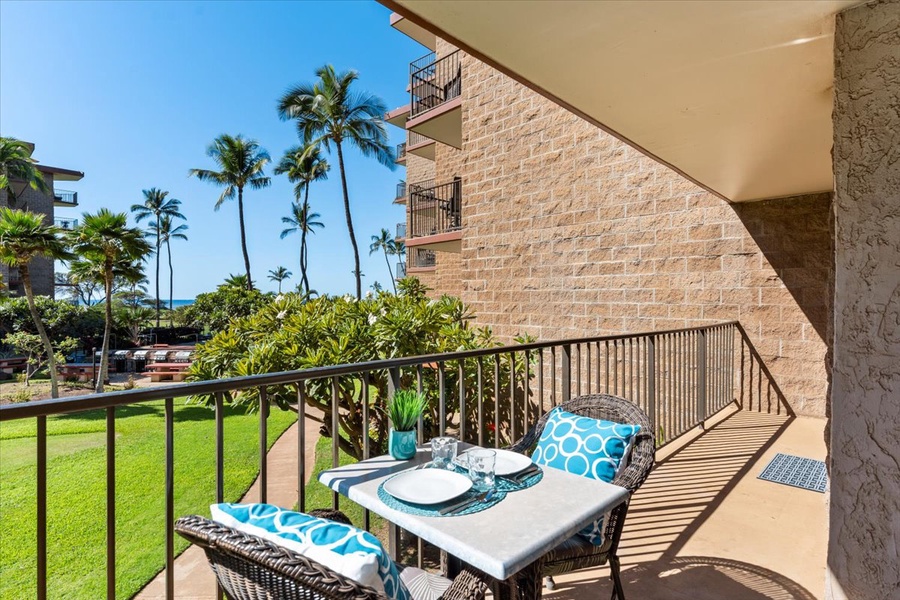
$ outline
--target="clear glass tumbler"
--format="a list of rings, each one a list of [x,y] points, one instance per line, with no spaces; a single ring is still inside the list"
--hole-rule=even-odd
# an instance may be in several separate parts
[[[482,492],[487,491],[493,488],[495,483],[495,471],[496,453],[494,450],[482,449],[473,449],[466,453],[469,470],[469,475],[473,482],[475,489]]]
[[[457,454],[457,449],[458,443],[456,438],[446,436],[431,439],[432,459],[432,466],[435,468],[449,468]]]

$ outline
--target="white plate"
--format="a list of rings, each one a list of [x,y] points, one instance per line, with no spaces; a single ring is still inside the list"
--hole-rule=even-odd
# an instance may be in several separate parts
[[[513,451],[498,449],[496,451],[495,475],[500,476],[509,476],[524,470],[532,464],[530,457]],[[457,456],[454,460],[455,464],[465,469],[468,469],[467,460],[464,453]]]
[[[385,491],[396,498],[408,502],[425,505],[436,504],[453,499],[469,490],[472,486],[472,482],[467,476],[443,469],[429,469],[425,468],[401,473],[384,483]]]

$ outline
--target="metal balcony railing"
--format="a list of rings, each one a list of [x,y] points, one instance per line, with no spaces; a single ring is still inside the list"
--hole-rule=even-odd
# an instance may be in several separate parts
[[[75,229],[78,225],[78,220],[74,218],[56,217],[54,220],[54,226],[66,230],[70,230]]]
[[[405,143],[401,143],[396,146],[396,162],[400,162],[406,159],[406,152],[407,144]]]
[[[415,60],[410,62],[410,76],[414,73],[421,72],[426,69],[433,66],[436,61],[436,53],[433,51]]]
[[[407,226],[405,222],[397,223],[396,230],[396,234],[395,238],[401,240],[406,238]]]
[[[408,147],[412,147],[425,144],[434,142],[434,140],[414,131],[408,131],[408,141],[407,143]]]
[[[433,250],[418,248],[413,248],[409,258],[410,263],[409,266],[413,268],[431,268],[436,266],[436,254]]]
[[[413,118],[446,102],[460,96],[462,89],[460,55],[458,50],[410,73],[410,85],[411,101],[410,118]]]
[[[165,485],[148,491],[156,495],[145,500],[165,505],[165,518],[157,527],[166,544],[157,557],[160,569],[165,567],[165,598],[175,597],[175,498],[182,494],[180,486],[196,486],[198,482],[175,478],[175,428],[188,425],[175,419],[175,398],[208,398],[216,410],[205,412],[214,427],[215,460],[213,466],[215,485],[202,500],[206,504],[225,501],[224,482],[226,400],[236,392],[251,393],[258,406],[258,501],[266,503],[268,487],[267,424],[275,396],[324,403],[338,409],[326,411],[323,426],[330,437],[332,460],[337,464],[341,444],[348,440],[337,434],[343,426],[366,432],[358,452],[363,460],[384,451],[382,403],[396,389],[421,389],[428,399],[427,414],[418,430],[419,442],[451,432],[461,441],[488,447],[506,447],[530,429],[541,415],[560,403],[582,394],[605,393],[621,396],[641,407],[649,417],[659,447],[694,428],[729,405],[749,411],[792,414],[779,387],[739,323],[729,322],[685,329],[551,341],[364,362],[57,399],[0,405],[0,423],[31,419],[35,433],[35,499],[30,508],[13,506],[9,510],[33,510],[35,551],[21,561],[20,568],[35,570],[37,599],[48,597],[48,532],[59,531],[57,523],[48,528],[48,421],[65,414],[91,410],[105,426],[105,516],[105,571],[107,598],[115,598],[117,574],[124,568],[116,559],[117,513],[117,419],[124,417],[120,407],[163,403],[159,432],[165,447],[162,470]],[[307,510],[303,444],[298,447],[298,508]],[[59,578],[85,577],[104,570],[104,564],[93,564],[90,573],[56,571]],[[297,411],[298,431],[305,431],[306,410]],[[339,508],[341,497],[333,495],[333,508]],[[65,485],[89,485],[74,478]],[[357,390],[354,394],[339,393],[347,388]],[[366,528],[371,521],[365,512]]]
[[[461,179],[457,177],[453,181],[438,185],[431,185],[427,187],[411,186],[409,192],[409,225],[408,238],[414,238],[435,235],[459,230],[461,226]]]
[[[398,262],[396,265],[396,279],[401,279],[406,277],[407,272],[407,268],[406,263],[402,262]]]
[[[397,184],[396,189],[395,201],[405,199],[407,194],[407,185],[405,181],[402,181]]]
[[[65,190],[54,190],[54,201],[58,203],[74,206],[77,206],[78,204],[77,192]]]

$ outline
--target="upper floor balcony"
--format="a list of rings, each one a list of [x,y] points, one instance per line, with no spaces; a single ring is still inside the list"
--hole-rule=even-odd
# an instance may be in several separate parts
[[[423,135],[415,131],[409,131],[406,149],[407,153],[416,155],[429,160],[435,160],[435,150],[436,144],[434,140]]]
[[[407,185],[405,181],[402,181],[398,183],[397,182],[395,196],[393,203],[398,204],[405,204],[407,197]]]
[[[452,181],[440,184],[426,182],[409,185],[409,223],[408,238],[406,243],[408,247],[416,246],[440,251],[461,252],[462,192],[461,178],[457,177]]]
[[[406,277],[407,271],[407,267],[406,263],[401,261],[401,262],[396,263],[396,270],[395,279],[402,279]]]
[[[429,55],[411,63],[410,82],[409,86],[411,95],[409,119],[406,123],[406,128],[426,137],[457,148],[461,148],[462,142],[461,96],[462,90],[462,73],[459,50],[425,64],[420,64],[433,55]]]
[[[401,143],[396,146],[396,155],[395,162],[398,164],[405,165],[406,161],[407,149],[407,143]]]
[[[406,238],[407,228],[406,222],[401,222],[396,224],[396,230],[395,241],[402,241]]]
[[[78,219],[73,218],[59,217],[54,217],[54,226],[64,230],[70,230],[75,229],[78,225]]]
[[[418,24],[413,22],[397,13],[390,14],[390,26],[406,35],[429,49],[434,50],[436,46],[436,35]]]
[[[62,190],[54,189],[54,206],[59,207],[73,207],[78,206],[78,194],[74,191]]]

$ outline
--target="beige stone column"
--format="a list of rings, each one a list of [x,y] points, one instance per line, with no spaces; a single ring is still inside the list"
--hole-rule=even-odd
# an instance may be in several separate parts
[[[858,600],[900,598],[900,2],[889,0],[857,6],[839,14],[836,21],[834,110],[835,254],[834,338],[830,453],[831,471],[828,598]]]

